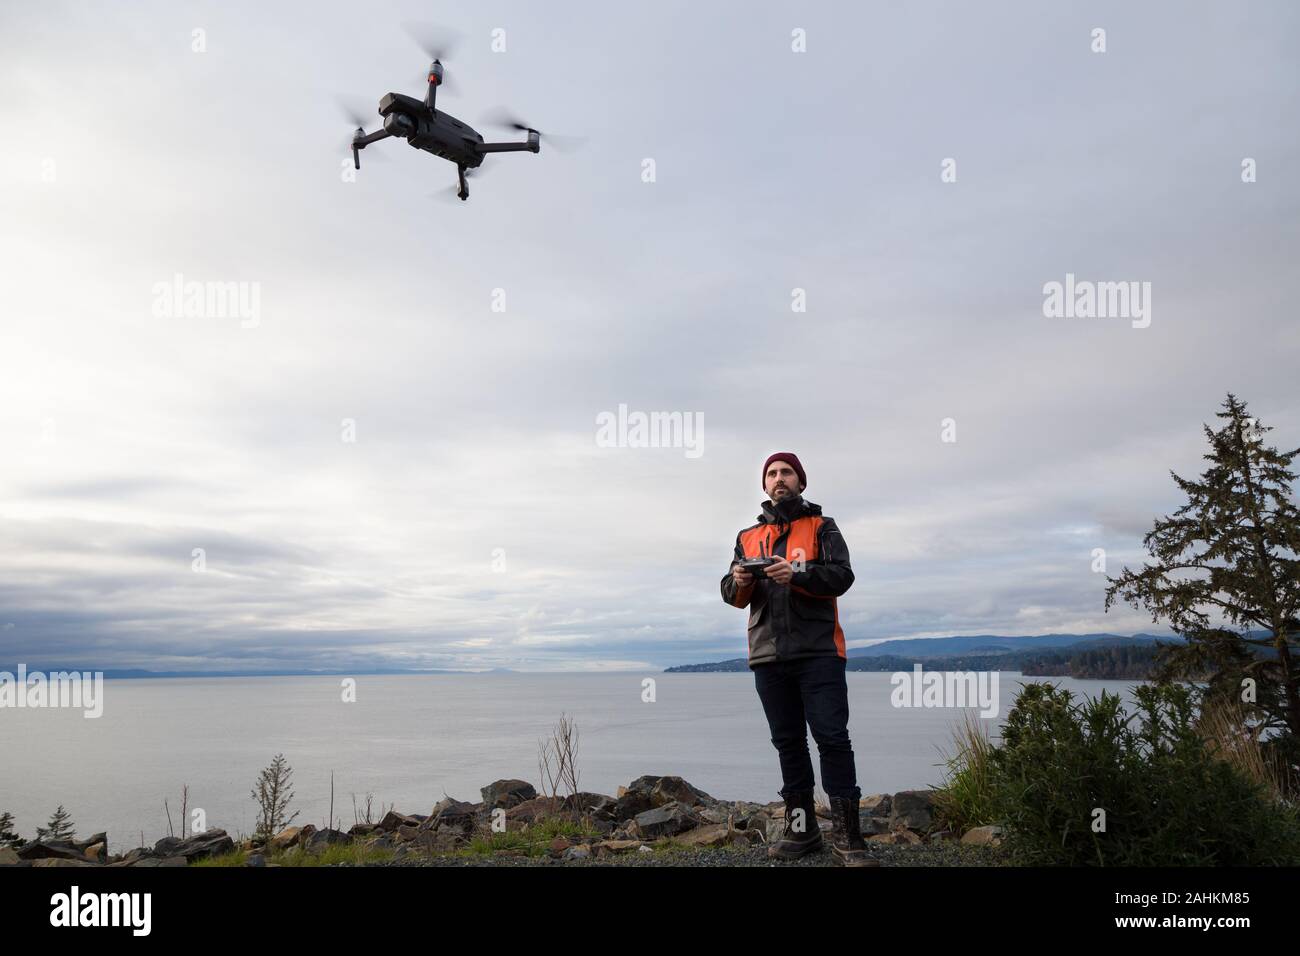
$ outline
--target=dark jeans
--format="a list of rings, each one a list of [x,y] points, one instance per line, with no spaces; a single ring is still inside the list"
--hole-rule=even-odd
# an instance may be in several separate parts
[[[861,798],[847,726],[849,716],[845,659],[829,655],[758,664],[753,669],[756,685],[769,725],[772,742],[778,751],[783,780],[782,798],[797,791],[813,791],[814,785],[813,768],[807,742],[807,731],[810,727],[819,750],[823,790],[832,798],[851,797],[856,801]]]

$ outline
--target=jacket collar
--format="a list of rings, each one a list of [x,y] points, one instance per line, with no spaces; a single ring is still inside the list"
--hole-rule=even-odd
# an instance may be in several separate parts
[[[774,503],[770,499],[762,503],[762,513],[758,515],[758,521],[763,524],[789,524],[800,517],[821,515],[822,510],[819,505],[806,501],[801,494]]]

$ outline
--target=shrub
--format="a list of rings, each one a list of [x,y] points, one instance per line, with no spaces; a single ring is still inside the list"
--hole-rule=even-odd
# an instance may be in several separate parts
[[[989,780],[983,801],[966,812],[1003,825],[1012,860],[1026,864],[1141,866],[1178,865],[1293,865],[1300,862],[1300,810],[1275,799],[1266,787],[1216,755],[1194,726],[1192,687],[1174,683],[1140,685],[1136,690],[1138,727],[1133,729],[1117,695],[1104,693],[1080,707],[1070,693],[1047,684],[1025,684],[1008,716],[1000,744],[988,753]]]

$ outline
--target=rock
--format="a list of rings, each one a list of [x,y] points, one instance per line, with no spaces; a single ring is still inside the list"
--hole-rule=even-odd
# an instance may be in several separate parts
[[[443,828],[431,833],[432,841],[424,844],[431,853],[445,853],[454,851],[466,845],[469,841],[461,832],[453,828]]]
[[[673,801],[690,807],[698,804],[715,805],[719,802],[703,791],[693,786],[678,776],[643,775],[635,780],[626,788],[621,788],[620,796],[625,796],[633,792],[641,792],[650,796],[651,807],[661,807]]]
[[[739,830],[753,830],[760,833],[765,833],[769,816],[764,810],[762,804],[757,804],[738,802],[733,817],[733,826]]]
[[[297,826],[285,827],[268,841],[268,849],[282,851],[298,844],[302,835],[303,827]]]
[[[435,805],[430,816],[424,819],[420,826],[424,829],[434,829],[448,826],[464,831],[472,829],[475,823],[477,814],[482,806],[461,801],[449,797]]]
[[[723,806],[710,807],[700,811],[698,815],[704,820],[710,823],[719,824],[724,824],[734,818],[734,810]]]
[[[676,838],[675,842],[685,845],[694,846],[706,846],[710,847],[726,845],[732,843],[732,832],[724,822],[705,826],[701,826],[686,832]]]
[[[561,854],[572,845],[567,839],[558,836],[552,840],[549,846],[549,852],[556,854]]]
[[[916,845],[921,843],[922,839],[919,835],[908,830],[895,830],[891,832],[864,837],[866,842],[874,842],[895,845]]]
[[[111,866],[127,866],[132,865],[141,859],[150,857],[154,855],[154,850],[143,847],[136,847],[123,854],[121,858],[116,862],[109,864]]]
[[[891,830],[905,829],[921,832],[926,831],[932,826],[934,803],[932,790],[913,790],[899,792],[893,795],[890,817]]]
[[[102,864],[107,862],[107,851],[105,843],[101,842],[84,848],[83,854],[86,859],[92,862]]]
[[[567,861],[589,859],[592,854],[590,849],[584,845],[575,845],[567,848],[563,853],[561,859]]]
[[[505,779],[496,781],[482,788],[480,792],[484,803],[487,808],[503,807],[507,809],[516,805],[535,798],[537,794],[533,786],[525,781],[516,779]]]
[[[440,852],[449,851],[466,844],[470,836],[469,832],[452,825],[433,828],[403,828],[394,835],[394,842],[381,844],[378,840],[372,846],[394,845],[431,852]]]
[[[244,865],[252,867],[266,867],[266,862],[264,856],[260,853],[253,853],[246,857]]]
[[[605,836],[607,840],[626,840],[635,839],[636,835],[635,832],[636,827],[634,819],[627,821],[623,824],[617,827]]]
[[[586,792],[579,792],[565,797],[563,801],[564,809],[569,810],[607,820],[616,819],[615,810],[617,799],[608,795]]]
[[[874,794],[862,798],[859,802],[859,809],[868,815],[886,817],[890,815],[892,803],[891,794]]]
[[[335,829],[324,829],[312,833],[306,838],[303,845],[308,852],[315,853],[319,852],[331,845],[350,845],[353,841],[353,837],[342,831]]]
[[[14,849],[8,847],[4,847],[0,849],[0,866],[13,866],[18,865],[20,858]]]
[[[638,814],[635,819],[638,834],[651,839],[663,836],[674,836],[700,825],[701,819],[688,808],[677,803],[670,803]]]
[[[373,823],[368,824],[358,823],[352,826],[348,832],[354,836],[366,836],[378,831],[378,825]]]
[[[394,838],[399,841],[398,846],[407,850],[412,849],[431,850],[436,844],[439,831],[417,827],[402,826],[394,833]]]
[[[418,826],[425,818],[412,815],[402,814],[390,810],[376,826],[378,830],[392,832],[402,825],[413,826]]]
[[[185,839],[170,837],[159,840],[154,846],[154,854],[161,858],[181,857],[188,863],[209,857],[229,853],[234,850],[234,842],[223,829],[214,828]]]
[[[640,853],[652,853],[653,849],[649,846],[642,844],[637,849],[635,852]]]
[[[649,791],[631,789],[619,787],[623,792],[616,801],[612,811],[614,819],[621,822],[630,820],[641,813],[654,808]]]
[[[106,832],[99,832],[83,840],[72,841],[73,846],[84,854],[86,850],[98,844],[107,844],[107,837]]]
[[[558,798],[554,800],[548,797],[537,797],[511,807],[505,812],[507,821],[517,821],[523,823],[532,823],[537,820],[556,815],[563,809],[563,801]]]
[[[765,833],[757,829],[734,829],[731,834],[731,843],[734,845],[753,845],[765,843]]]
[[[678,776],[664,776],[658,781],[651,792],[652,801],[659,807],[671,801],[687,806],[704,805],[709,806],[716,805],[720,802],[705,792],[695,787]]]
[[[860,815],[860,831],[865,836],[880,834],[884,834],[890,832],[890,821],[888,817]]]
[[[43,841],[35,840],[20,846],[16,852],[20,859],[27,860],[53,859],[57,858],[78,861],[85,861],[84,851],[75,847],[72,843],[65,841]]]
[[[1003,828],[996,825],[988,825],[973,828],[969,830],[961,837],[960,842],[967,845],[986,845],[996,847],[1002,844]]]
[[[949,830],[941,830],[930,833],[930,842],[935,844],[947,841],[952,841],[957,839],[956,834]]]

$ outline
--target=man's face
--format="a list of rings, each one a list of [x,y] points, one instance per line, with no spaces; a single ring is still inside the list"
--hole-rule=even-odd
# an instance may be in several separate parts
[[[792,466],[783,460],[775,460],[769,466],[764,478],[765,491],[774,502],[798,495],[802,489],[797,475]]]

